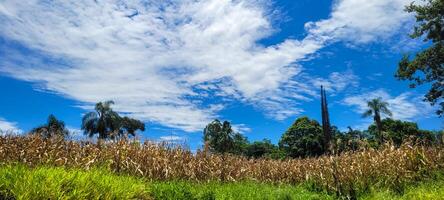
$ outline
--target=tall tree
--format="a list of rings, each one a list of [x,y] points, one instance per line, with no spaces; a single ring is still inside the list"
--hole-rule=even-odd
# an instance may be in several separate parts
[[[410,60],[410,55],[405,55],[403,59],[400,61],[397,72],[395,76],[400,80],[407,80],[411,81],[410,87],[414,88],[418,85],[427,83],[432,86],[426,95],[424,100],[430,102],[432,105],[439,104],[440,106],[437,111],[438,116],[444,116],[444,0],[422,0],[424,4],[412,4],[406,7],[407,12],[416,14],[416,19],[417,23],[411,36],[413,38],[424,38],[424,42],[429,42],[431,43],[430,47],[416,54],[413,60]]]
[[[51,138],[49,137],[59,136],[63,137],[68,136],[69,132],[66,128],[64,122],[60,120],[59,120],[52,114],[48,116],[47,123],[31,130],[31,134],[37,134],[45,138]]]
[[[145,131],[145,124],[138,120],[125,117],[120,117],[118,113],[112,110],[111,105],[115,103],[112,101],[98,102],[95,107],[95,112],[90,112],[84,115],[82,122],[82,130],[84,130],[84,133],[91,137],[98,133],[100,139],[105,139],[109,138],[114,139],[119,138],[127,134],[134,136],[137,130]]]
[[[298,157],[317,156],[322,154],[326,151],[323,148],[323,137],[322,128],[320,124],[316,120],[312,120],[307,117],[301,117],[296,120],[293,124],[282,136],[279,142],[279,147],[289,156],[294,158]]]
[[[232,129],[231,125],[227,120],[222,123],[217,119],[207,125],[204,130],[204,141],[208,143],[209,146],[211,151],[217,153],[227,153],[231,151],[233,149],[234,145],[234,138],[235,134],[233,130]]]
[[[379,142],[381,145],[384,141],[384,138],[382,133],[381,114],[385,114],[391,116],[392,116],[392,114],[388,108],[388,103],[383,101],[380,97],[375,99],[371,99],[373,100],[367,102],[368,110],[363,113],[363,117],[368,117],[373,116],[374,121],[377,127],[378,132]]]
[[[324,150],[329,151],[331,143],[332,135],[330,122],[329,117],[328,106],[326,97],[326,93],[322,85],[321,88],[321,102],[322,122],[322,126],[324,138],[324,144],[323,142],[324,148]]]

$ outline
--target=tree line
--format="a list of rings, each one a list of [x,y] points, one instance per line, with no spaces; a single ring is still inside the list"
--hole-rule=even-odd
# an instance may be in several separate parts
[[[443,133],[438,131],[421,130],[416,123],[388,118],[382,119],[381,114],[383,113],[391,116],[391,113],[387,107],[389,103],[383,102],[379,97],[368,102],[368,109],[363,115],[363,117],[373,116],[374,123],[369,126],[367,130],[355,130],[348,126],[348,131],[341,131],[335,126],[328,127],[330,137],[325,137],[323,130],[326,130],[319,122],[306,116],[298,118],[282,135],[277,145],[273,144],[270,140],[266,139],[261,141],[249,142],[247,138],[241,134],[234,132],[229,121],[222,122],[217,119],[207,125],[204,131],[204,140],[210,151],[217,153],[223,154],[227,153],[255,158],[263,157],[277,159],[319,156],[329,153],[340,153],[346,151],[355,151],[365,147],[377,148],[386,143],[390,143],[395,146],[399,146],[404,142],[408,141],[424,145],[443,144]]]
[[[113,101],[107,101],[105,102],[100,102],[95,105],[95,111],[87,113],[83,116],[82,121],[81,130],[83,130],[84,134],[90,137],[97,135],[99,139],[107,139],[116,140],[136,135],[136,131],[145,131],[145,125],[142,121],[135,119],[121,116],[111,108]],[[68,136],[69,132],[63,121],[59,120],[52,114],[47,118],[47,123],[31,130],[30,134],[36,134],[46,138],[50,138],[55,136],[64,137]]]

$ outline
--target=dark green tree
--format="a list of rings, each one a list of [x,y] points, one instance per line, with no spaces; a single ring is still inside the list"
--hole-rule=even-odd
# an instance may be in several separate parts
[[[261,141],[256,141],[251,144],[248,146],[246,156],[254,158],[266,157],[277,151],[278,147],[276,145],[272,144],[270,140],[266,139],[265,139]]]
[[[100,139],[115,139],[120,138],[127,135],[134,135],[137,130],[145,131],[145,124],[138,120],[125,117],[120,117],[118,113],[112,110],[111,105],[115,103],[112,101],[98,102],[95,107],[95,112],[90,112],[84,115],[82,122],[82,130],[84,130],[84,133],[91,137],[98,133]]]
[[[321,106],[322,122],[322,126],[324,138],[323,140],[324,142],[324,146],[323,148],[327,151],[329,151],[331,146],[332,132],[332,128],[330,122],[328,109],[328,105],[326,95],[326,93],[323,87],[321,85]]]
[[[129,135],[134,136],[137,130],[144,131],[145,131],[145,124],[139,120],[134,119],[124,116],[126,117],[121,118],[121,127],[119,131],[119,136]]]
[[[384,138],[382,133],[381,114],[385,114],[391,116],[392,114],[388,108],[388,103],[383,101],[382,101],[381,97],[376,99],[372,99],[371,101],[367,102],[368,108],[368,110],[363,113],[363,117],[368,117],[373,116],[374,121],[376,125],[378,132],[379,143],[381,144],[384,142]]]
[[[384,135],[386,139],[391,141],[398,146],[402,144],[405,140],[409,138],[418,140],[424,143],[428,143],[429,144],[434,143],[436,139],[434,134],[430,131],[422,130],[419,129],[417,123],[398,120],[396,120],[389,118],[387,118],[383,120],[382,119],[381,124]],[[368,129],[371,134],[378,134],[377,126],[375,124],[371,124]]]
[[[70,132],[66,129],[65,124],[63,121],[59,120],[52,114],[50,115],[49,115],[47,119],[47,123],[31,130],[31,134],[37,134],[45,138],[50,138],[56,136],[66,137],[69,133]]]
[[[399,64],[397,72],[395,76],[400,80],[407,80],[411,81],[410,87],[414,88],[418,85],[426,84],[430,84],[431,88],[425,96],[424,100],[429,102],[433,105],[437,104],[440,105],[436,113],[440,116],[444,116],[444,33],[444,1],[440,0],[422,0],[424,4],[412,4],[406,7],[407,12],[416,14],[416,19],[417,23],[411,36],[413,38],[424,38],[424,42],[428,42],[431,43],[430,47],[416,54],[414,58],[411,60],[409,55],[405,55]]]
[[[249,147],[249,143],[247,138],[241,134],[239,133],[235,133],[233,136],[233,149],[229,152],[236,155],[246,155],[247,149]]]
[[[282,136],[279,142],[279,147],[289,156],[294,158],[298,157],[317,156],[322,154],[326,151],[323,147],[323,135],[322,128],[318,122],[314,120],[311,120],[307,117],[302,117],[297,119],[294,123]]]
[[[217,119],[207,125],[204,130],[204,141],[209,145],[210,151],[214,152],[215,153],[222,153],[220,154],[228,153],[232,151],[234,147],[234,137],[235,133],[232,129],[231,125],[227,120],[222,123]]]

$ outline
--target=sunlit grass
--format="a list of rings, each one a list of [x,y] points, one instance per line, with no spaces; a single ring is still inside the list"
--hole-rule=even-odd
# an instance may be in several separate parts
[[[197,183],[181,181],[170,181],[166,182],[156,181],[147,181],[141,178],[114,174],[104,169],[93,169],[88,171],[77,169],[67,169],[60,167],[43,167],[31,168],[20,165],[9,165],[0,167],[0,199],[114,199],[181,199],[185,200],[200,199],[210,200],[213,199],[270,199],[333,199],[325,193],[310,191],[301,186],[263,184],[250,182],[226,183],[215,182],[207,183]]]
[[[241,199],[250,200],[258,199],[285,200],[294,199],[307,200],[338,199],[335,194],[313,189],[308,183],[300,185],[276,184],[269,184],[253,182],[213,182],[199,183],[191,181],[152,181],[132,176],[118,175],[103,168],[97,168],[89,170],[75,169],[68,169],[61,167],[46,167],[42,166],[34,168],[27,167],[23,165],[7,165],[0,167],[0,199],[162,199],[195,200],[230,199],[234,200]],[[361,194],[357,199],[374,200],[398,200],[444,199],[444,177],[440,175],[426,181],[406,186],[401,193],[387,188],[377,188]]]
[[[39,167],[31,169],[22,165],[4,166],[0,168],[0,199],[4,198],[23,199],[136,199],[149,199],[148,188],[146,184],[142,181],[128,176],[119,176],[113,175],[105,170],[95,169],[88,171],[84,171],[72,169],[68,170],[63,168],[43,167]]]

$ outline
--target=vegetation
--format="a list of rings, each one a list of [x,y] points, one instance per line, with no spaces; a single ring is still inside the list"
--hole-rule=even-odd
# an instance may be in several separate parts
[[[421,130],[419,129],[417,124],[413,122],[407,122],[399,120],[395,120],[388,118],[381,121],[381,127],[383,131],[384,138],[390,141],[397,146],[401,145],[405,141],[410,138],[418,141],[424,143],[429,143],[438,142],[439,138],[436,138],[440,135],[431,131]],[[372,134],[377,134],[377,129],[375,125],[371,125],[369,128],[369,132]]]
[[[204,200],[219,199],[271,199],[332,199],[332,197],[324,193],[311,191],[301,186],[263,184],[250,182],[230,183],[220,183],[216,182],[202,183],[197,183],[178,181],[161,182],[144,180],[140,178],[128,176],[116,175],[104,169],[94,169],[87,171],[76,169],[67,169],[59,167],[43,167],[31,168],[21,165],[9,165],[0,167],[0,199],[12,198],[17,199],[148,199],[171,200],[187,200],[200,199]]]
[[[382,133],[383,129],[381,121],[381,114],[385,114],[391,116],[392,114],[390,110],[388,108],[388,103],[383,101],[382,100],[381,98],[377,98],[372,100],[368,102],[368,107],[369,109],[363,113],[363,117],[366,117],[373,116],[373,118],[377,128],[377,135],[379,139],[380,144],[384,143],[384,137]]]
[[[38,127],[34,128],[30,133],[33,134],[37,134],[45,138],[50,138],[56,136],[64,137],[68,136],[69,132],[66,128],[64,122],[60,120],[59,120],[52,114],[48,116],[47,123]]]
[[[262,141],[256,141],[248,145],[246,152],[246,156],[253,158],[259,158],[263,157],[274,158],[281,158],[285,155],[279,155],[279,150],[277,146],[273,144],[272,144],[270,140],[265,139]]]
[[[116,199],[151,199],[174,200],[187,200],[238,199],[253,200],[258,199],[281,200],[285,199],[322,200],[335,199],[334,194],[329,194],[315,189],[308,183],[296,186],[284,184],[279,185],[251,182],[224,183],[216,182],[200,183],[185,181],[152,181],[130,176],[114,174],[105,169],[97,168],[88,170],[74,169],[68,169],[60,167],[42,167],[30,168],[23,165],[7,165],[0,167],[0,199]],[[391,199],[441,199],[444,194],[444,178],[440,174],[419,184],[407,185],[402,193],[386,188],[373,188],[358,198],[368,200]]]
[[[16,199],[20,200],[31,199],[149,199],[149,194],[146,185],[141,180],[126,176],[119,176],[113,175],[106,170],[97,169],[93,169],[89,171],[84,171],[76,169],[70,169],[47,167],[38,167],[32,169],[23,165],[7,165],[0,168],[0,199]]]
[[[321,85],[321,105],[322,121],[323,141],[323,147],[324,151],[329,152],[331,148],[331,144],[332,134],[331,126],[329,116],[327,100],[326,93],[323,87]]]
[[[214,153],[218,153],[222,154],[227,153],[232,153],[240,155],[244,154],[247,143],[247,139],[239,133],[235,133],[232,128],[230,122],[226,121],[222,123],[217,119],[207,125],[204,130],[204,140],[208,145],[210,151]]]
[[[348,152],[334,156],[322,156],[314,158],[279,160],[265,159],[250,159],[240,156],[211,154],[206,151],[199,151],[194,154],[179,147],[175,148],[167,148],[158,144],[146,142],[142,144],[123,140],[111,143],[97,143],[70,141],[56,138],[46,139],[36,136],[0,136],[0,165],[6,165],[20,163],[30,166],[63,166],[68,168],[91,169],[99,167],[116,173],[141,177],[155,181],[174,181],[179,180],[197,182],[221,181],[226,182],[250,182],[296,185],[310,183],[314,189],[341,196],[355,197],[367,192],[373,187],[390,188],[396,191],[403,191],[405,186],[429,178],[436,172],[440,171],[444,165],[444,149],[440,146],[424,146],[405,144],[397,148],[386,146],[377,150],[369,148],[354,152]]]
[[[431,85],[431,88],[425,96],[425,100],[429,102],[433,105],[438,103],[440,106],[436,113],[440,116],[444,116],[444,30],[444,2],[441,0],[422,0],[424,4],[412,4],[406,8],[407,12],[416,14],[417,25],[411,35],[412,38],[424,38],[424,42],[430,42],[432,45],[428,48],[416,54],[412,61],[407,54],[400,62],[395,76],[401,80],[408,80],[412,82],[410,86],[415,87],[426,83]]]
[[[138,130],[145,131],[145,124],[139,120],[133,119],[126,117],[122,117],[116,112],[112,110],[111,105],[115,103],[112,101],[107,101],[103,103],[101,102],[96,104],[95,108],[95,112],[92,112],[85,114],[82,120],[82,130],[90,137],[94,136],[95,134],[99,134],[99,139],[108,139],[106,138],[114,139],[118,139],[130,135],[135,136],[135,132]]]
[[[299,117],[281,137],[277,146],[268,140],[249,142],[245,136],[234,131],[229,121],[214,120],[206,126],[203,133],[205,148],[194,153],[179,146],[172,146],[145,141],[129,140],[128,136],[135,136],[136,132],[145,130],[145,124],[138,120],[121,116],[111,108],[113,101],[100,102],[95,105],[95,111],[84,115],[81,128],[88,137],[99,136],[96,142],[65,140],[69,133],[64,123],[53,115],[49,116],[46,124],[33,129],[29,135],[0,135],[0,199],[209,199],[333,199],[337,198],[352,199],[441,199],[444,195],[444,151],[443,132],[421,130],[416,123],[386,118],[392,116],[388,103],[379,98],[370,100],[363,117],[373,117],[374,123],[365,131],[350,129],[344,133],[330,123],[327,101],[325,90],[321,87],[321,104],[322,124],[307,117]],[[412,4],[406,8],[407,12],[416,14],[417,24],[411,37],[423,39],[431,45],[412,59],[407,55],[400,61],[396,75],[398,79],[411,81],[411,87],[426,84],[432,86],[424,98],[433,105],[440,104],[437,114],[444,117],[444,0],[423,0],[423,4]]]
[[[301,157],[314,156],[318,156],[323,154],[325,150],[323,147],[323,138],[322,127],[317,121],[309,119],[308,117],[302,117],[297,119],[291,127],[283,134],[281,139],[279,143],[280,148],[284,150],[287,154],[289,156],[293,158]]]

